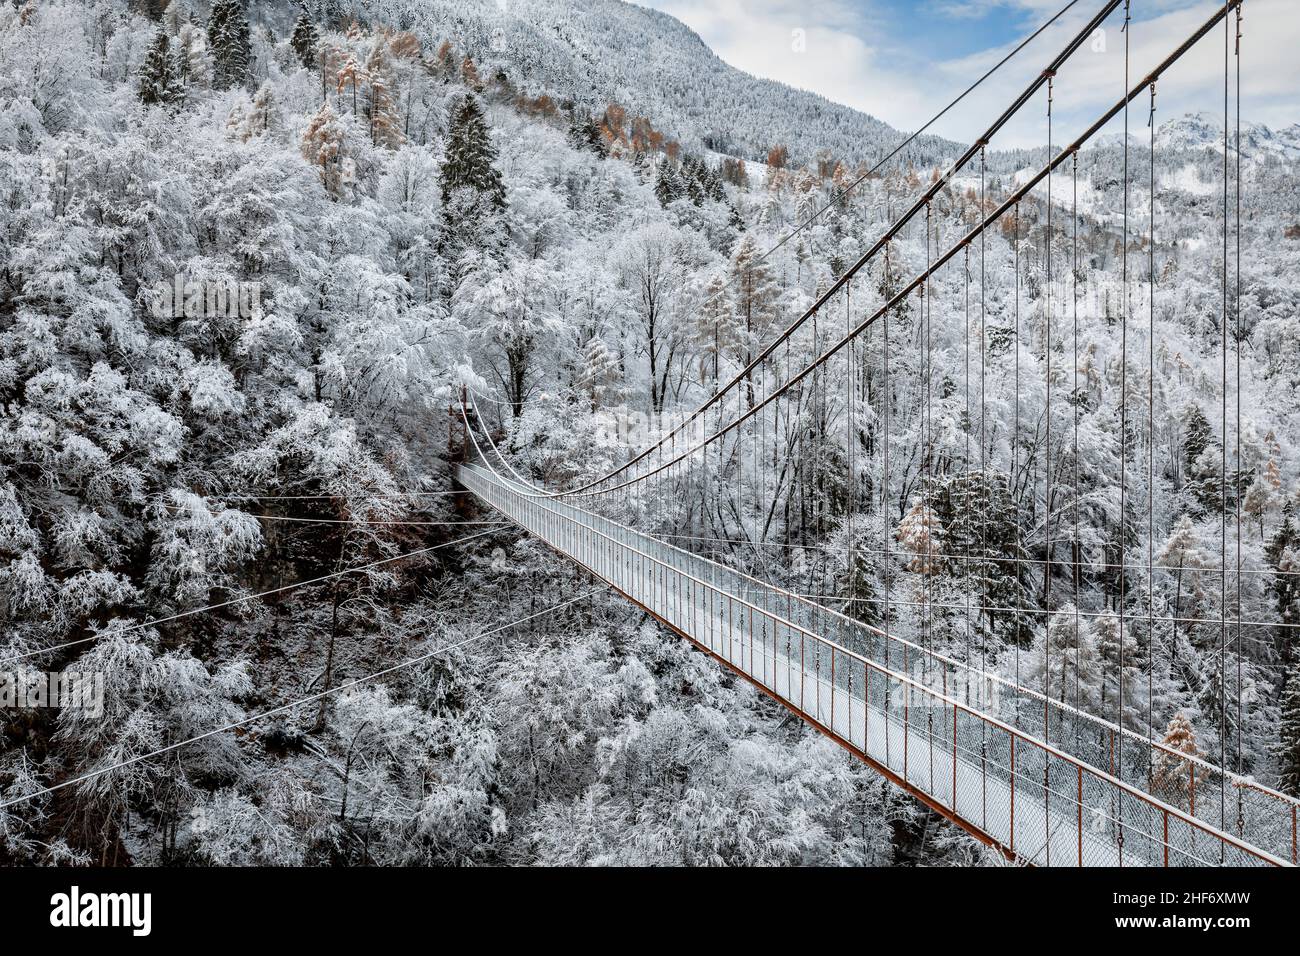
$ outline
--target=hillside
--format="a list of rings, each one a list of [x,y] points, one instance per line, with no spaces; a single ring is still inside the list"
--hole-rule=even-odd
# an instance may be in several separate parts
[[[830,287],[939,173],[923,145],[844,195],[855,164],[900,135],[864,115],[731,70],[674,20],[620,3],[387,1],[299,13],[283,4],[31,0],[0,6],[0,659],[25,682],[66,672],[99,676],[101,693],[84,706],[3,708],[0,723],[0,864],[373,865],[924,865],[990,862],[981,845],[452,483],[471,416],[519,473],[554,490],[602,476],[702,402]],[[1194,116],[1166,127],[1152,191],[1140,161],[1125,184],[1116,143],[1079,154],[1077,217],[1068,173],[1034,195],[929,281],[853,342],[739,432],[679,465],[648,491],[598,503],[620,520],[930,650],[1197,754],[1229,755],[1261,784],[1300,792],[1300,529],[1300,191],[1294,133],[1253,126],[1243,174],[1244,217],[1225,221],[1213,123]],[[778,388],[993,210],[1044,156],[1029,150],[996,155],[986,185],[968,168],[751,378],[755,390]],[[792,148],[787,163],[757,164],[775,141]]]
[[[1165,121],[1157,126],[1156,145],[1159,150],[1223,150],[1223,117],[1221,113],[1200,112]],[[1244,121],[1240,131],[1242,156],[1249,159],[1264,159],[1270,156],[1291,161],[1300,157],[1300,122],[1275,131],[1263,124]],[[1091,148],[1111,147],[1123,144],[1123,132],[1100,135],[1091,143]],[[1138,132],[1130,132],[1130,142],[1133,149],[1149,148],[1149,132],[1145,130]],[[1235,125],[1230,131],[1232,146],[1236,143],[1237,131]]]
[[[796,164],[810,162],[820,151],[853,164],[877,159],[902,138],[900,133],[873,117],[805,91],[743,73],[720,60],[697,35],[671,16],[619,0],[521,0],[505,4],[490,0],[361,0],[353,4],[339,3],[342,14],[403,25],[428,42],[452,36],[474,58],[490,65],[503,64],[531,93],[548,92],[560,99],[571,98],[591,112],[600,112],[611,101],[652,120],[692,150],[706,148],[758,161],[779,141],[788,146]],[[908,158],[920,166],[952,152],[952,144],[928,136],[909,147]]]

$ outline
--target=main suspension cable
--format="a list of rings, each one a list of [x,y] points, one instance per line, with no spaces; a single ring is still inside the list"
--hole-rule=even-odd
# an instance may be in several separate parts
[[[1155,122],[1156,102],[1156,83],[1150,85],[1150,112],[1148,124],[1150,128],[1149,229],[1148,246],[1148,407],[1147,464],[1147,564],[1148,592],[1146,598],[1148,615],[1147,628],[1147,714],[1148,736],[1155,738],[1154,710],[1154,674],[1156,663],[1154,540],[1155,532],[1154,518],[1155,474],[1154,459],[1156,446],[1154,408],[1155,354],[1155,218],[1156,196],[1155,161],[1156,126]],[[1148,766],[1149,783],[1154,780],[1154,759]]]
[[[904,139],[887,154],[849,184],[836,190],[828,201],[773,245],[754,259],[754,265],[760,264],[798,235],[818,221],[823,214],[840,203],[850,192],[873,176],[904,149],[934,125],[1033,41],[1065,15],[1079,0],[1072,0],[1025,38],[999,61],[919,128]],[[728,286],[737,280],[733,278],[727,279],[722,288],[715,289],[701,305],[701,309],[708,305]]]
[[[1127,531],[1127,416],[1128,402],[1127,379],[1128,356],[1127,345],[1128,316],[1130,308],[1128,274],[1129,164],[1129,106],[1127,100],[1124,109],[1123,140],[1123,199],[1121,249],[1122,286],[1121,291],[1120,427],[1119,477],[1120,499],[1116,549],[1120,568],[1118,582],[1118,627],[1117,722],[1122,729],[1124,724],[1126,660],[1125,655],[1125,624],[1127,596],[1127,576],[1123,569],[1126,557]],[[1128,89],[1130,73],[1130,0],[1125,0],[1124,31],[1124,85]],[[1123,861],[1123,828],[1121,807],[1120,824],[1117,837],[1121,866]],[[1123,746],[1118,748],[1117,759],[1119,775],[1123,778]]]
[[[947,264],[963,247],[1017,206],[1030,192],[1071,155],[1089,141],[1111,120],[1127,108],[1128,104],[1184,55],[1225,17],[1226,10],[1219,9],[1118,102],[1111,107],[1073,142],[1005,199],[1001,205],[935,260],[928,269],[916,276],[873,313],[796,374],[734,419],[670,459],[635,477],[597,491],[589,490],[607,479],[599,479],[577,489],[563,492],[533,491],[531,497],[588,497],[607,494],[646,481],[725,436],[815,372],[890,310],[896,308],[918,289],[933,273]],[[1241,0],[1226,0],[1231,5]]]
[[[1086,42],[1123,0],[1107,0],[1100,11],[1073,37],[1042,73],[1035,77],[1026,88],[971,146],[914,201],[911,207],[888,228],[857,261],[853,264],[797,319],[751,359],[745,367],[694,411],[676,424],[651,445],[626,462],[601,477],[566,491],[544,493],[548,497],[561,497],[581,494],[611,481],[639,463],[658,453],[680,433],[718,404],[735,388],[748,380],[754,368],[769,357],[829,301],[916,216],[947,186],[953,173],[965,167],[1044,85],[1047,72],[1055,72]],[[603,490],[611,491],[624,486],[620,484]]]

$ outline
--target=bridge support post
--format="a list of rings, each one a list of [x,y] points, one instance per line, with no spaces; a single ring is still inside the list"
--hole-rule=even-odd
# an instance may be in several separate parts
[[[957,747],[958,719],[958,708],[954,703],[953,708],[952,739],[952,803],[954,814],[957,810],[957,765],[958,760]]]
[[[1016,789],[1015,785],[1016,777],[1016,739],[1013,733],[1010,737],[1010,806],[1009,847],[1013,855],[1015,851],[1015,805]]]
[[[1082,852],[1083,840],[1083,773],[1082,766],[1077,767],[1077,830],[1078,852],[1078,866],[1083,867],[1083,856]]]
[[[1167,868],[1169,865],[1169,817],[1167,807],[1163,812],[1163,865]]]

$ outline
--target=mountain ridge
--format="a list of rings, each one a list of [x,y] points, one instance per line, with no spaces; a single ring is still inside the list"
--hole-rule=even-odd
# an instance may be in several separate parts
[[[1168,120],[1157,127],[1156,148],[1197,150],[1222,147],[1224,126],[1221,117],[1207,111],[1199,111]],[[1241,124],[1241,149],[1244,158],[1257,158],[1271,154],[1287,160],[1300,158],[1300,122],[1275,130],[1265,124],[1243,120]],[[1093,142],[1094,149],[1122,145],[1124,138],[1122,131],[1100,135]],[[1129,133],[1130,144],[1150,147],[1149,133],[1144,130]],[[1235,139],[1235,125],[1231,133]]]
[[[480,62],[505,68],[514,81],[533,91],[569,97],[591,112],[599,112],[611,101],[647,118],[692,149],[706,149],[759,161],[774,144],[787,145],[793,164],[811,163],[821,154],[855,163],[876,161],[908,135],[876,118],[814,92],[754,76],[723,61],[695,31],[667,13],[616,0],[516,0],[506,8],[492,0],[425,0],[415,7],[406,0],[354,0],[339,5],[342,14],[410,29],[426,43],[449,39]],[[951,141],[926,134],[907,147],[902,159],[921,165],[935,162],[961,148]]]

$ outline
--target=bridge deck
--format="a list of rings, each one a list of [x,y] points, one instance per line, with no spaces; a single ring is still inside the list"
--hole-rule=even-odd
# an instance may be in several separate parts
[[[607,519],[551,498],[481,467],[468,465],[458,471],[461,482],[485,502],[581,565],[899,784],[982,839],[1029,863],[1060,865],[1283,865],[1287,862],[1209,824],[957,698],[956,674],[924,657],[891,659],[890,644],[884,643],[884,664],[807,627],[821,610],[791,595]]]

